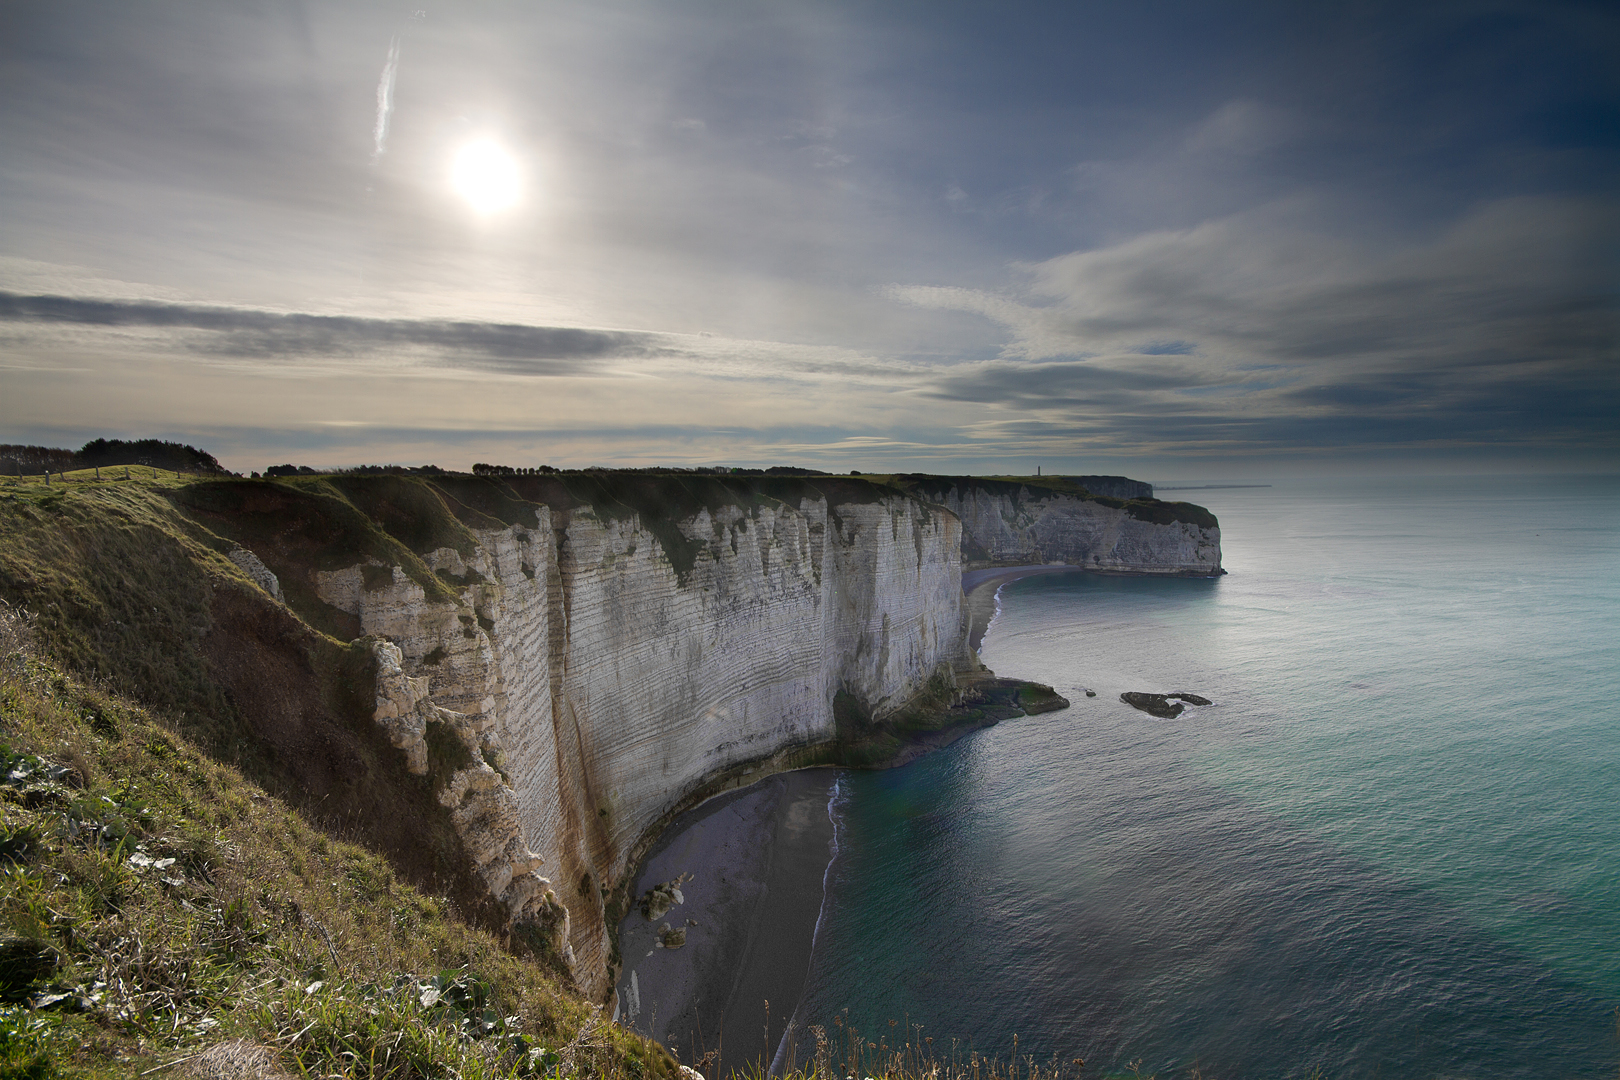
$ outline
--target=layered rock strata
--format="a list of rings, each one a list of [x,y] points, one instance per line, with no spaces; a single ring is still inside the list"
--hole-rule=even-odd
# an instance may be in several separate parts
[[[606,904],[661,821],[721,783],[746,781],[763,769],[809,761],[838,736],[834,699],[857,702],[863,715],[880,718],[978,666],[966,646],[960,586],[962,535],[957,517],[918,500],[899,496],[830,506],[825,498],[702,509],[674,525],[697,553],[678,571],[661,540],[637,515],[608,519],[585,507],[536,510],[537,527],[474,528],[471,549],[442,548],[423,556],[442,581],[453,584],[458,603],[435,602],[400,568],[375,563],[315,574],[319,595],[379,638],[376,718],[418,773],[434,768],[433,753],[450,754],[440,792],[479,876],[518,923],[538,924],[557,935],[558,950],[587,994],[602,998],[610,989],[611,945]]]

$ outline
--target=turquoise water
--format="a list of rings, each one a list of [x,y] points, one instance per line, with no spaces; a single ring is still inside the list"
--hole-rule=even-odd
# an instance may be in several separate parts
[[[1075,703],[1071,710],[1004,723],[899,771],[843,775],[835,807],[839,838],[799,1025],[829,1022],[840,1009],[863,1032],[892,1034],[888,1020],[922,1024],[938,1050],[957,1044],[1006,1056],[1017,1033],[1020,1054],[1086,1058],[1088,1075],[1136,1062],[1163,1075],[1198,1064],[1206,1077],[1471,1077],[1614,1076],[1620,1060],[1620,712],[1620,484],[1613,477],[1297,481],[1263,489],[1192,492],[1222,518],[1225,579],[1167,580],[1065,575],[1008,584],[981,655],[1000,674],[1052,683]],[[1117,701],[1123,690],[1195,691],[1216,701],[1173,721],[1155,720]]]

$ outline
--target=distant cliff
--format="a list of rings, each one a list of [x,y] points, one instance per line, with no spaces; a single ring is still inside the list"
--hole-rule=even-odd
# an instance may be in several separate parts
[[[965,568],[1062,563],[1090,570],[1129,573],[1198,576],[1221,575],[1220,529],[1216,517],[1204,508],[1188,503],[1164,502],[1148,497],[1119,498],[1098,494],[1080,485],[1079,480],[1107,481],[1117,491],[1138,483],[1115,477],[1057,477],[1006,479],[967,477],[916,476],[899,478],[912,493],[946,506],[963,523],[962,557]]]
[[[1093,495],[1126,500],[1155,498],[1152,484],[1120,476],[1104,475],[1053,476],[1046,479],[1071,482]]]

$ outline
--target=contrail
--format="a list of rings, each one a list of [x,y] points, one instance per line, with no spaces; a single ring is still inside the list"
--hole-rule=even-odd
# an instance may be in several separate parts
[[[393,106],[393,93],[400,48],[400,38],[397,34],[392,37],[386,63],[380,77],[377,92],[377,113],[374,132],[374,163],[384,153],[390,118]]]

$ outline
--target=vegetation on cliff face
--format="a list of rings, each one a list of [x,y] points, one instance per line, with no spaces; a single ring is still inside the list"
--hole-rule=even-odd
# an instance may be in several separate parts
[[[484,514],[502,523],[534,527],[533,507],[543,504],[559,512],[585,507],[604,521],[621,521],[634,517],[656,537],[680,580],[684,581],[712,539],[689,535],[677,526],[707,510],[712,519],[725,509],[741,508],[752,518],[764,505],[799,507],[801,500],[826,500],[831,508],[850,503],[870,503],[904,494],[894,487],[862,478],[778,474],[732,475],[650,470],[585,470],[520,476],[492,475],[471,480],[460,477],[441,478],[435,484],[458,513]]]
[[[252,549],[281,580],[289,605],[309,624],[344,641],[359,636],[358,622],[350,615],[329,606],[319,597],[309,571],[334,570],[368,562],[381,566],[398,566],[423,589],[429,601],[455,603],[455,597],[418,556],[445,546],[469,553],[473,538],[429,485],[412,479],[387,476],[371,478],[302,478],[271,481],[228,479],[178,485],[167,495],[176,510],[221,539]]]
[[[201,750],[179,731],[171,716],[71,676],[33,648],[14,608],[0,608],[0,1077],[128,1077],[202,1056],[272,1059],[296,1075],[374,1077],[598,1076],[639,1080],[674,1077],[676,1064],[662,1049],[616,1026],[500,939],[470,924],[452,898],[414,888],[377,852],[309,819]]]
[[[952,680],[945,672],[935,673],[923,690],[901,709],[875,720],[854,697],[841,691],[833,700],[837,737],[836,742],[826,749],[822,763],[855,768],[888,768],[907,763],[928,750],[944,746],[970,732],[1018,716],[1058,710],[1071,704],[1051,687],[1021,680],[996,678],[986,670]]]

